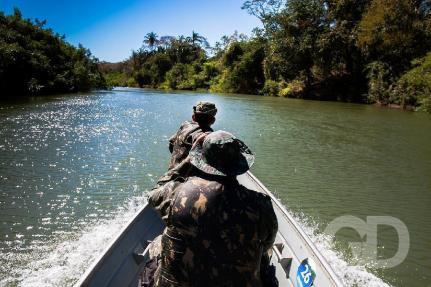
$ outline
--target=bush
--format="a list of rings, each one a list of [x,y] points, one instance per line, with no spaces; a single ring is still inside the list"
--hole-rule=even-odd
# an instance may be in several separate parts
[[[188,89],[194,89],[192,78],[193,75],[192,68],[190,65],[180,63],[176,63],[172,68],[166,75],[166,86],[167,86],[172,89],[181,89],[179,90]]]
[[[152,73],[151,72],[151,71],[145,69],[141,69],[134,77],[134,80],[138,83],[139,87],[147,87],[145,86],[151,87],[155,81]]]
[[[369,64],[367,67],[368,72],[367,75],[369,82],[368,101],[371,103],[378,103],[383,105],[387,105],[391,103],[391,94],[390,89],[393,82],[393,78],[391,70],[389,65],[383,62],[377,61]]]
[[[111,73],[106,73],[105,76],[108,87],[134,87],[138,86],[138,85],[133,77],[127,75],[127,74],[120,72],[109,72]]]
[[[404,107],[409,106],[413,106],[420,110],[431,112],[431,52],[424,57],[417,60],[413,61],[413,68],[408,71],[400,77],[396,84],[394,95],[398,98],[400,102]]]
[[[151,87],[156,88],[160,86],[165,80],[166,73],[172,68],[172,64],[167,54],[160,53],[155,53],[148,57],[140,70],[136,73],[134,77],[136,82],[138,83],[140,87]]]
[[[262,90],[261,89],[261,94],[265,95],[266,96],[278,96],[280,91],[280,89],[279,84],[275,81],[271,80],[267,80]]]
[[[242,48],[240,43],[238,42],[233,42],[228,48],[224,54],[222,59],[223,63],[223,65],[228,66],[228,67],[233,65],[234,63],[240,59],[240,58],[244,53],[243,48]]]
[[[127,77],[126,84],[124,84],[128,87],[136,87],[140,86],[138,84],[133,77],[129,77],[128,79]]]
[[[305,84],[303,80],[296,79],[286,84],[288,85],[284,84],[285,87],[280,89],[279,96],[283,97],[300,98],[303,93],[305,88]]]
[[[263,89],[265,81],[263,69],[263,62],[265,54],[264,45],[258,41],[252,41],[248,42],[234,43],[221,58],[220,64],[222,73],[214,87],[211,87],[211,90],[233,93],[246,93],[257,94]]]

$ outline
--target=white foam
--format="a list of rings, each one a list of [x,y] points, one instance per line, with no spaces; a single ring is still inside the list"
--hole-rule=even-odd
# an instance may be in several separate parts
[[[19,269],[15,271],[10,275],[16,278],[7,278],[0,280],[0,286],[15,284],[22,286],[38,287],[45,286],[69,286],[73,285],[98,256],[101,254],[108,245],[143,205],[145,202],[145,197],[135,197],[128,202],[124,207],[118,209],[113,219],[96,222],[91,227],[87,228],[73,239],[66,240],[51,248],[39,248],[25,258],[31,262]]]
[[[37,249],[31,254],[25,255],[25,261],[29,263],[10,274],[8,278],[0,279],[0,286],[11,285],[36,287],[47,286],[69,286],[73,285],[98,256],[103,252],[106,247],[136,213],[145,202],[144,196],[132,198],[124,207],[119,208],[113,219],[96,222],[94,224],[72,238],[59,243],[53,247],[44,246]],[[316,224],[309,222],[305,216],[294,216],[305,231],[345,285],[351,286],[389,287],[391,286],[370,272],[363,266],[353,266],[346,261],[341,253],[333,250],[331,237],[323,234],[316,234]]]
[[[383,280],[367,270],[365,266],[353,265],[349,264],[341,252],[333,250],[332,246],[333,240],[331,236],[320,233],[316,233],[316,223],[311,223],[306,216],[302,215],[293,217],[297,220],[305,232],[309,237],[323,256],[328,262],[345,286],[356,286],[379,287],[391,287],[391,285],[383,281]]]

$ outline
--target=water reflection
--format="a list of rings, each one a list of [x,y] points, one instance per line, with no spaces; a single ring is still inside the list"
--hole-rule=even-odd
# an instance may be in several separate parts
[[[401,286],[413,276],[417,278],[418,286],[423,286],[431,263],[431,258],[422,255],[431,251],[427,243],[431,233],[431,193],[431,133],[431,119],[428,115],[373,108],[369,106],[292,100],[240,95],[222,95],[191,93],[166,93],[129,89],[117,91],[39,99],[29,103],[8,103],[0,107],[0,263],[0,284],[16,280],[31,284],[44,277],[50,285],[63,284],[78,277],[103,246],[143,202],[142,195],[166,168],[168,158],[167,139],[178,127],[181,121],[190,118],[192,105],[198,100],[212,100],[220,107],[215,128],[229,130],[245,141],[256,154],[256,163],[252,171],[297,214],[304,214],[312,223],[311,234],[317,230],[323,230],[327,223],[339,215],[349,214],[358,216],[377,215],[392,215],[405,221],[412,235],[412,249],[406,262],[398,268],[382,271],[372,270],[396,286]],[[383,233],[382,244],[389,250],[396,244],[389,233]],[[63,277],[47,279],[52,267],[62,268]],[[355,239],[355,234],[341,233],[341,239]],[[359,276],[348,282],[360,282],[364,277]],[[62,250],[77,251],[66,256]],[[46,272],[46,278],[34,271]]]

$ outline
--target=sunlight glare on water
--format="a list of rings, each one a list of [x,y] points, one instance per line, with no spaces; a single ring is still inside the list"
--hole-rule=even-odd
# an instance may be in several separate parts
[[[1,104],[0,110],[0,285],[41,286],[71,286],[141,206],[145,203],[144,196],[167,167],[168,157],[167,140],[183,121],[190,118],[192,106],[199,100],[212,100],[219,108],[215,129],[224,129],[232,132],[245,141],[256,154],[256,163],[252,171],[297,215],[301,215],[299,221],[347,286],[389,286],[405,286],[413,276],[417,280],[408,286],[425,286],[431,259],[422,254],[431,254],[427,239],[431,234],[430,223],[431,187],[431,140],[429,134],[422,132],[431,130],[431,119],[428,115],[381,109],[368,106],[334,103],[323,103],[254,96],[156,92],[136,89],[122,89],[109,92],[40,98],[27,102]],[[407,260],[398,268],[383,270],[349,265],[349,257],[330,243],[330,239],[321,232],[329,221],[345,213],[361,217],[369,215],[393,215],[405,221],[411,233],[412,247]],[[383,244],[390,249],[395,243],[391,234],[383,233]],[[353,239],[348,233],[341,233],[340,241]]]

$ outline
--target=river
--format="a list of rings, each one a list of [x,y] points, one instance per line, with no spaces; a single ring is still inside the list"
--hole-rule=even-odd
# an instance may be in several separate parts
[[[199,100],[215,101],[219,111],[215,128],[230,131],[245,141],[257,156],[252,170],[259,179],[273,191],[296,217],[347,286],[428,286],[431,278],[431,118],[429,114],[406,112],[364,105],[296,100],[244,95],[225,95],[185,92],[177,93],[130,89],[119,89],[107,92],[39,98],[22,102],[0,103],[0,286],[69,286],[76,280],[145,201],[144,195],[166,168],[169,156],[167,140],[181,122],[190,118],[192,106]],[[345,215],[352,215],[365,220],[367,216],[391,216],[403,221],[410,233],[410,248],[406,259],[394,268],[380,269],[371,264],[359,264],[347,247],[349,242],[361,241],[358,233],[347,228],[339,231],[334,242],[323,231],[332,220]],[[380,256],[391,257],[397,250],[398,238],[394,228],[382,227],[377,230]]]

